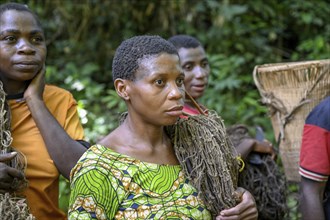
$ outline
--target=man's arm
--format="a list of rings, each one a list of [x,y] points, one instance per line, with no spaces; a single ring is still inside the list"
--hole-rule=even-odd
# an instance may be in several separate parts
[[[259,141],[255,139],[249,138],[245,138],[240,142],[238,146],[235,146],[237,151],[242,157],[244,159],[246,159],[249,154],[253,151],[259,153],[261,153],[270,154],[274,160],[275,155],[274,151],[272,147],[272,144],[268,141],[267,140]]]
[[[300,185],[301,189],[301,197],[300,210],[302,214],[302,220],[311,220],[309,219],[325,220],[325,218],[323,206],[323,197],[326,184],[326,182],[319,182],[308,179],[302,176]]]
[[[43,138],[46,145],[48,151],[51,157],[54,161],[56,166],[59,171],[65,178],[69,178],[70,172],[73,167],[86,149],[83,145],[76,141],[72,139],[58,122],[49,111],[43,100],[43,93],[45,84],[44,81],[44,70],[41,70],[31,82],[24,94],[24,97],[34,120]]]

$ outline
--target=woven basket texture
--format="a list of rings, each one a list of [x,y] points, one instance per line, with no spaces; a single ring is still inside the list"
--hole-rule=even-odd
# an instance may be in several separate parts
[[[260,101],[268,107],[268,111],[274,131],[275,136],[278,142],[280,155],[282,160],[286,177],[288,181],[296,182],[300,182],[300,176],[298,172],[299,166],[299,159],[303,127],[307,116],[310,112],[321,100],[330,95],[330,59],[325,60],[321,60],[294,62],[286,63],[266,64],[255,67],[253,73],[254,81],[262,98]]]

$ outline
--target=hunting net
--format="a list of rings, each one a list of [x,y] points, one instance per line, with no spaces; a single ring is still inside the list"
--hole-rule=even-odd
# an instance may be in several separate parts
[[[244,170],[239,175],[238,186],[247,189],[254,197],[257,205],[258,213],[258,220],[282,220],[289,209],[286,204],[287,192],[286,194],[287,185],[284,173],[280,169],[279,167],[271,156],[267,154],[258,154],[260,158],[260,164],[254,164],[246,160]],[[251,138],[247,127],[243,125],[233,125],[226,130],[235,147],[239,145],[244,138]]]
[[[179,119],[175,125],[166,127],[173,143],[176,155],[188,179],[190,179],[192,184],[198,191],[211,213],[215,216],[223,209],[234,207],[241,199],[236,197],[234,192],[237,187],[238,175],[240,164],[236,157],[236,151],[229,140],[222,118],[213,111],[209,111],[208,115],[194,115],[187,118]]]
[[[19,195],[22,190],[27,187],[27,181],[25,178],[19,181],[16,177],[11,185],[11,192],[0,193],[0,215],[2,220],[33,220],[35,219],[33,215],[29,213],[29,209],[26,203],[26,199],[20,196]],[[4,91],[2,82],[0,80],[0,117],[1,125],[0,136],[1,140],[0,155],[6,154],[11,152],[15,152],[14,148],[11,146],[12,140],[10,129],[10,112],[9,107],[6,101],[6,95]],[[26,166],[26,159],[22,153],[17,152],[17,156],[12,160],[7,162],[2,162],[9,166],[18,169],[24,173]]]

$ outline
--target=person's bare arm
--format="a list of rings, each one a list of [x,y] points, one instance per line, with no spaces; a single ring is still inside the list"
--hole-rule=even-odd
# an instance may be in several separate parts
[[[72,139],[58,122],[49,111],[43,100],[42,94],[43,94],[45,84],[44,81],[44,70],[41,70],[31,82],[24,94],[24,97],[26,101],[33,118],[37,126],[38,127],[46,145],[48,151],[51,157],[54,161],[56,166],[59,171],[65,178],[69,178],[70,172],[73,167],[84,152],[85,152],[86,148],[78,142]]]
[[[253,145],[255,144],[255,140],[253,139],[244,139],[244,141],[243,139],[237,147],[236,145],[236,149],[239,154],[244,160],[246,159],[248,155],[253,149]]]
[[[323,199],[324,191],[326,186],[326,182],[319,182],[308,179],[302,176],[300,185],[301,187],[301,197],[300,210],[302,214],[302,220],[311,220],[309,219],[325,220],[325,216],[323,206]]]
[[[258,153],[262,153],[269,154],[274,158],[275,158],[275,153],[270,142],[266,140],[262,141],[259,141],[255,139],[250,138],[246,138],[242,140],[238,146],[236,146],[236,151],[240,154],[243,159],[246,159],[250,152],[251,153],[253,151]]]

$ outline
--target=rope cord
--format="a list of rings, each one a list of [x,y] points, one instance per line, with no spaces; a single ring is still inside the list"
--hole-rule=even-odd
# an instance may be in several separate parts
[[[179,119],[175,125],[166,127],[173,144],[176,155],[187,177],[198,191],[200,196],[211,212],[215,217],[222,209],[234,207],[239,201],[235,200],[234,192],[237,186],[239,167],[239,163],[234,154],[235,150],[232,145],[227,136],[225,127],[221,118],[214,111],[210,111],[208,115],[198,115],[190,116],[186,119]]]
[[[26,203],[26,199],[25,199],[15,195],[18,194],[27,187],[27,181],[25,178],[21,180],[14,178],[14,179],[11,185],[11,191],[4,193],[0,193],[0,213],[1,219],[29,220],[33,220],[36,218],[31,214],[29,212],[29,208]],[[0,136],[1,140],[0,155],[1,155],[15,151],[13,147],[11,146],[12,140],[10,129],[10,125],[11,119],[9,107],[6,101],[6,94],[4,91],[2,81],[0,81],[0,120],[1,124],[0,129]],[[25,171],[27,162],[25,157],[22,153],[17,151],[16,157],[10,161],[5,163],[9,166],[17,169],[23,172]]]

